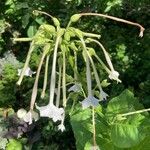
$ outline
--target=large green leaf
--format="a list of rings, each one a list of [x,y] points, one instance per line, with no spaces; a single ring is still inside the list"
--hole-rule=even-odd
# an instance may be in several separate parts
[[[124,90],[120,95],[112,99],[109,103],[106,110],[106,114],[105,114],[108,118],[110,122],[111,122],[116,115],[119,114],[125,113],[133,111],[140,109],[143,109],[143,107],[134,96],[133,93],[128,90]]]
[[[137,127],[129,124],[114,124],[111,129],[111,138],[115,146],[122,148],[128,148],[133,146],[139,143],[140,141],[140,134]]]
[[[134,146],[138,144],[145,138],[146,134],[146,132],[143,132],[142,127],[142,123],[145,118],[147,115],[147,113],[142,114],[138,114],[130,115],[125,117],[124,120],[115,117],[119,114],[122,114],[135,111],[140,109],[143,108],[143,107],[134,96],[133,93],[128,90],[125,90],[118,96],[114,98],[110,101],[106,110],[106,118],[107,118],[111,128],[110,134],[111,132],[110,138],[115,146],[119,147],[120,148],[129,148]]]
[[[150,150],[150,136],[148,136],[143,140],[141,141],[143,142],[141,142],[136,146],[128,150]]]

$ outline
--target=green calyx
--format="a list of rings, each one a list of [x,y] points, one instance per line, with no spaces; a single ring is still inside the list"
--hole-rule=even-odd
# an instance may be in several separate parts
[[[72,16],[70,20],[72,22],[76,22],[80,19],[81,15],[80,14],[76,14]]]
[[[58,27],[60,26],[60,23],[58,19],[54,17],[52,19],[53,21],[55,26]]]

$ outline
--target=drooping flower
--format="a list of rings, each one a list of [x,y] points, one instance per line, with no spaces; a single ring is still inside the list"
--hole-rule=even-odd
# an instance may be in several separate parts
[[[82,106],[83,109],[87,108],[91,106],[95,107],[98,106],[99,102],[100,101],[93,96],[89,96],[86,98],[81,102]]]
[[[65,127],[63,123],[62,123],[58,125],[58,130],[61,130],[61,132],[65,131]]]
[[[31,67],[27,67],[27,69],[25,71],[24,75],[26,76],[33,77],[31,76],[37,72],[33,72],[30,68]],[[18,69],[18,76],[20,76],[22,71],[22,69]]]
[[[52,119],[54,122],[63,120],[64,109],[63,108],[59,108],[57,107],[53,104],[48,104],[48,105],[40,107],[36,105],[36,107],[40,112],[40,116],[43,117],[47,117],[52,118]]]
[[[106,93],[101,89],[100,94],[100,101],[107,100],[108,94]]]
[[[76,83],[68,89],[68,92],[72,92],[70,91],[76,92],[80,92],[82,87],[83,86],[79,83]]]
[[[113,70],[112,70],[109,75],[109,78],[112,80],[116,80],[117,82],[121,82],[121,80],[117,77],[119,77],[119,73],[117,71]]]
[[[35,111],[31,110],[29,111],[24,115],[22,119],[26,122],[29,122],[27,123],[32,124],[32,120],[37,121],[39,118],[38,112],[37,114]]]

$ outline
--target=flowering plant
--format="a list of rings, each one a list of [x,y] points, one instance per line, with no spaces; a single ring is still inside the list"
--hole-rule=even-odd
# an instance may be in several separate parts
[[[52,19],[54,26],[47,24],[42,24],[39,28],[36,34],[31,38],[14,38],[14,41],[29,41],[31,42],[28,54],[23,69],[19,70],[18,76],[20,76],[17,84],[20,85],[22,81],[24,76],[32,76],[35,72],[31,71],[29,63],[32,53],[39,47],[42,51],[42,55],[36,73],[35,81],[33,87],[31,98],[30,106],[30,110],[22,115],[18,112],[21,119],[30,124],[32,123],[32,120],[37,121],[38,119],[38,113],[33,109],[35,105],[37,110],[39,110],[40,117],[46,117],[51,118],[54,122],[58,121],[62,122],[58,126],[58,130],[64,131],[65,129],[64,121],[65,117],[65,109],[67,105],[68,101],[68,92],[74,92],[79,93],[84,98],[81,102],[82,108],[85,109],[89,107],[92,108],[93,136],[93,144],[92,149],[97,149],[96,139],[95,120],[95,109],[99,106],[99,102],[107,99],[108,94],[104,92],[99,76],[98,70],[95,64],[99,63],[108,74],[108,79],[115,80],[120,83],[119,74],[114,68],[108,51],[104,48],[103,44],[99,41],[100,35],[92,33],[88,33],[81,30],[72,26],[72,24],[78,21],[81,17],[86,16],[97,16],[106,18],[136,26],[140,28],[140,32],[139,36],[142,37],[144,29],[140,24],[131,22],[126,20],[106,15],[94,13],[86,13],[76,14],[71,17],[69,22],[66,28],[62,28],[58,19],[44,12],[36,10],[32,14],[37,15],[44,14],[48,16]],[[48,84],[48,80],[50,81],[49,96],[49,101],[48,105],[39,107],[35,102],[37,97],[38,85],[39,78],[42,67],[45,62],[45,71],[43,84],[43,88],[41,94],[41,98],[44,98],[46,90]],[[78,56],[80,53],[82,55],[82,59],[86,67],[85,71],[86,81],[87,85],[85,86],[83,81],[81,81],[79,76],[80,72],[78,66]],[[101,49],[105,57],[106,63],[103,62],[101,58],[91,44],[97,44]],[[74,79],[70,83],[66,78],[69,73],[67,72],[68,68],[72,68],[73,75]],[[95,93],[95,89],[93,89],[92,82],[94,79],[96,82],[96,88],[99,91],[97,95]],[[49,70],[51,74],[50,78],[48,78],[48,74]],[[67,85],[73,84],[68,89]],[[52,57],[52,60],[50,64],[50,57]]]

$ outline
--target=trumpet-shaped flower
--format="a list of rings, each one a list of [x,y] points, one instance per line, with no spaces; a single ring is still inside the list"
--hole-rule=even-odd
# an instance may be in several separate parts
[[[76,92],[80,92],[82,87],[80,83],[76,83],[68,89],[68,92],[72,92],[70,91]]]
[[[99,102],[100,101],[93,96],[89,96],[86,98],[81,102],[82,106],[83,109],[87,108],[91,106],[95,107],[98,106]]]
[[[65,131],[65,127],[63,123],[62,123],[58,125],[58,130],[61,130],[61,132]]]
[[[25,71],[24,75],[26,76],[33,77],[31,76],[37,72],[33,72],[30,68],[31,67],[27,67],[27,69]],[[22,69],[18,69],[18,76],[20,76],[22,71]]]
[[[116,71],[114,70],[110,72],[109,77],[111,80],[116,80],[117,82],[121,82],[121,80],[117,77],[119,77],[119,73]]]
[[[64,109],[63,108],[59,108],[52,104],[48,104],[48,105],[40,107],[36,105],[36,107],[40,112],[40,116],[43,117],[48,117],[53,119],[51,120],[55,121],[53,122],[60,121],[63,119]]]
[[[29,111],[24,115],[22,119],[26,122],[29,122],[27,123],[32,124],[32,120],[37,121],[39,118],[38,112],[37,114],[35,111],[31,110]]]
[[[106,100],[108,96],[107,92],[106,94],[102,89],[100,92],[100,101]]]

